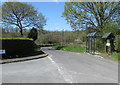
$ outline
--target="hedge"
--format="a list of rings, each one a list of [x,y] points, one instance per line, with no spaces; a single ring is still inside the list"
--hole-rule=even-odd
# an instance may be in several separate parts
[[[0,38],[0,40],[34,40],[31,38],[24,38],[18,37],[20,38]]]
[[[120,35],[116,35],[115,38],[115,50],[119,52],[120,52]]]
[[[12,39],[8,38],[10,39],[5,38],[7,39],[3,38],[5,39],[0,39],[0,43],[2,40],[2,50],[5,50],[6,54],[5,52],[5,56],[12,56],[13,57],[26,55],[34,51],[34,49],[36,45],[31,39],[27,38],[14,38]]]

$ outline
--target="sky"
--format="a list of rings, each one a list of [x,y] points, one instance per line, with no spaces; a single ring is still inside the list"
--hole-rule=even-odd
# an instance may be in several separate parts
[[[64,4],[66,3],[62,2],[26,2],[29,4],[33,5],[34,7],[38,9],[38,11],[42,13],[47,19],[46,26],[44,26],[44,30],[55,31],[59,31],[64,30],[69,31],[67,30],[71,31],[72,31],[72,30],[69,24],[67,24],[67,22],[62,16],[62,14],[64,10]]]

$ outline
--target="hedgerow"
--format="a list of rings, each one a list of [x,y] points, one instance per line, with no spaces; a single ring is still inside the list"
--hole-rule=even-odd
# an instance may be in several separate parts
[[[16,57],[17,56],[22,56],[27,55],[33,52],[36,46],[36,45],[32,39],[26,38],[2,38],[1,40],[0,38],[0,42],[2,42],[2,47],[0,49],[5,50],[5,56],[4,54],[3,58],[9,57],[7,56],[12,56],[12,58]]]
[[[115,50],[119,51],[120,53],[120,35],[116,35],[115,38]]]
[[[22,38],[18,37],[20,38],[0,38],[2,40],[34,40],[31,38]]]

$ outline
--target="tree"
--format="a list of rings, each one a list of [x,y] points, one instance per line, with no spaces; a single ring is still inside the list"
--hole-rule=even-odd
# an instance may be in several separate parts
[[[120,35],[120,30],[117,23],[115,22],[110,21],[110,22],[105,25],[103,30],[101,31],[104,33],[111,32],[115,34],[113,35]]]
[[[39,16],[39,14],[35,8],[33,6],[26,3],[16,2],[5,2],[2,6],[2,22],[5,23],[9,23],[9,24],[17,26],[20,30],[21,36],[23,36],[23,28],[29,27],[35,25],[39,23],[42,23],[38,25],[42,26],[40,27],[42,27],[46,24],[43,23],[46,23],[45,18],[42,17],[44,17],[40,12],[41,16]],[[38,21],[37,22],[37,23],[34,22]]]
[[[38,17],[35,16],[32,20],[32,22],[35,28],[37,28],[38,32],[38,35],[40,35],[40,34],[43,29],[43,28],[46,24],[46,18],[40,13],[36,16]],[[39,39],[39,36],[38,37]]]
[[[35,27],[39,30],[42,30],[43,26],[47,25],[46,24],[46,18],[40,13],[36,15],[38,16],[36,18],[36,16],[32,19],[34,26]]]
[[[36,30],[34,27],[33,27],[30,31],[29,35],[28,33],[28,38],[32,38],[34,42],[37,38],[38,36],[37,28]]]
[[[118,10],[120,3],[118,2],[66,2],[64,8],[63,16],[71,26],[74,30],[79,29],[85,29],[89,27],[93,27],[91,28],[96,29],[100,31],[100,30],[104,28],[105,24],[106,24],[110,21],[116,21],[118,18],[118,12],[119,8]]]

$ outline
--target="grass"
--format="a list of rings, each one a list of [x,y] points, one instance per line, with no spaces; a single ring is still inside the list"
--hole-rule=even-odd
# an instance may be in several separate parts
[[[60,50],[66,46],[62,46],[56,45],[58,46],[56,46],[51,47],[57,50]]]
[[[82,53],[86,51],[86,48],[85,47],[77,46],[61,46],[57,45],[59,46],[53,46],[54,49],[59,50],[67,51],[74,52],[78,52]],[[120,53],[114,52],[110,55],[108,55],[112,57],[110,58],[115,61],[120,61]],[[106,54],[106,52],[105,51],[101,51],[102,54]]]
[[[115,61],[120,61],[120,53],[116,52],[111,53],[113,54],[107,53],[105,51],[101,51],[102,54],[109,54],[107,55],[112,57],[110,58]]]
[[[120,53],[115,52],[114,51],[111,55],[112,60],[119,61],[120,61]]]
[[[77,46],[53,46],[54,49],[59,50],[67,51],[74,52],[85,52],[86,50],[86,48],[85,47]]]

